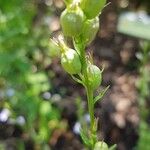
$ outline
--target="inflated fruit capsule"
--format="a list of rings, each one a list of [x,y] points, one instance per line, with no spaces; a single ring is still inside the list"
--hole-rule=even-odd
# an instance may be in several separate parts
[[[94,90],[100,86],[102,79],[102,73],[100,69],[95,65],[91,64],[90,63],[87,67],[87,72],[88,80],[90,88]]]
[[[82,10],[77,6],[74,7],[76,8],[66,8],[62,13],[60,18],[60,22],[62,27],[63,32],[65,36],[74,37],[80,34],[83,26],[84,18],[84,14]]]
[[[90,19],[95,18],[98,14],[99,16],[99,14],[102,10],[105,5],[106,1],[107,0],[81,0],[81,7],[87,18]]]
[[[83,27],[82,34],[82,38],[85,44],[90,44],[94,39],[99,29],[99,18],[97,17],[93,18],[95,19],[86,20]]]
[[[96,143],[94,149],[95,150],[108,150],[108,145],[104,142],[100,142],[100,141]]]
[[[77,74],[81,72],[81,64],[80,59],[78,53],[74,50],[70,48],[68,48],[68,49],[64,51],[61,55],[61,62],[62,66],[67,73],[72,74]]]

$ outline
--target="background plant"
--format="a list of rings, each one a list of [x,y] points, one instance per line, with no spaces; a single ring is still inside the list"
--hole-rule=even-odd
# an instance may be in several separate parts
[[[137,58],[138,58],[140,63],[139,67],[139,71],[140,75],[137,85],[139,92],[139,105],[140,117],[139,134],[139,139],[137,148],[140,150],[143,149],[148,150],[150,146],[149,142],[148,142],[150,139],[150,135],[148,133],[150,132],[150,128],[148,124],[148,117],[150,113],[149,107],[148,109],[147,106],[150,96],[150,92],[149,94],[150,88],[150,77],[149,79],[150,71],[149,61],[150,55],[150,46],[149,42],[145,41],[146,42],[141,42],[141,52],[137,53]]]
[[[61,24],[64,36],[72,38],[74,49],[69,48],[64,40],[60,35],[57,40],[51,41],[57,45],[60,49],[61,55],[61,64],[65,71],[70,74],[73,79],[77,82],[83,85],[86,91],[87,95],[88,109],[90,116],[90,127],[84,125],[81,130],[81,136],[85,144],[89,149],[94,150],[100,149],[103,150],[109,149],[106,143],[102,141],[98,143],[97,133],[98,119],[94,117],[94,106],[97,101],[102,98],[106,91],[107,91],[108,87],[102,91],[101,91],[99,95],[95,97],[94,95],[96,90],[100,85],[102,81],[102,74],[103,70],[100,70],[97,66],[93,64],[93,59],[91,54],[86,54],[85,50],[86,46],[92,42],[95,37],[97,32],[99,28],[99,20],[98,16],[101,12],[103,7],[104,7],[106,2],[105,0],[97,1],[96,0],[92,1],[88,0],[75,1],[69,1],[65,0],[66,8],[62,13],[60,19]]]
[[[26,0],[21,1],[15,0],[11,1],[5,0],[7,1],[0,1],[0,113],[6,115],[6,119],[1,120],[1,122],[7,125],[8,124],[11,126],[18,126],[18,131],[21,127],[21,134],[23,130],[22,140],[16,137],[16,141],[20,141],[19,142],[17,149],[25,149],[25,142],[28,141],[33,140],[33,148],[40,147],[44,150],[53,131],[53,129],[58,128],[58,122],[60,118],[60,112],[57,108],[52,106],[52,104],[49,100],[49,98],[44,98],[43,94],[49,91],[52,87],[49,80],[48,75],[45,70],[45,65],[43,64],[47,61],[50,62],[50,59],[47,54],[48,46],[48,39],[49,35],[47,31],[49,31],[48,26],[45,22],[38,24],[35,19],[38,15],[38,7],[39,3],[34,1]],[[49,13],[47,14],[51,15],[51,11],[52,10],[48,9]],[[39,18],[42,20],[43,18]]]

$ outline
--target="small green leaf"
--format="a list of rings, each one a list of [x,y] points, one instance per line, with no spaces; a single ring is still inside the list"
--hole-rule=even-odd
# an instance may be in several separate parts
[[[99,93],[99,95],[94,98],[94,104],[103,97],[106,92],[109,88],[111,86],[107,86],[104,90]]]
[[[111,150],[115,150],[117,146],[115,143],[114,145],[113,145],[108,149]]]
[[[98,127],[98,119],[100,118],[95,118],[94,121],[93,128],[93,132],[95,132],[96,134]]]
[[[81,129],[80,131],[80,135],[84,143],[87,147],[90,147],[91,143],[90,140],[87,135],[84,129]]]
[[[83,81],[72,75],[71,76],[73,79],[74,80],[79,83],[83,85],[84,85]]]

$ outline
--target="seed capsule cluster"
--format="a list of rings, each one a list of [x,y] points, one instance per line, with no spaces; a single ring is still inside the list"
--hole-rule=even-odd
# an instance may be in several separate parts
[[[60,21],[61,23],[62,29],[65,36],[73,37],[80,36],[84,39],[81,40],[86,43],[84,44],[90,44],[93,40],[94,39],[99,28],[99,19],[98,17],[101,12],[103,7],[105,6],[106,0],[80,0],[80,2],[79,3],[75,2],[77,0],[73,0],[73,2],[68,4],[66,9],[62,12]]]
[[[71,2],[66,1],[67,6],[65,10],[61,13],[60,21],[63,33],[65,36],[73,38],[80,38],[84,45],[89,45],[94,39],[99,29],[99,19],[98,15],[99,15],[106,2],[106,0],[81,0],[80,2],[76,2],[76,0],[72,0]],[[66,72],[72,75],[81,73],[82,70],[81,57],[77,51],[69,48],[65,45],[66,49],[61,53],[61,62],[62,66]],[[89,65],[87,62],[87,75],[89,83],[89,85],[94,91],[101,83],[102,77],[100,69],[96,66],[90,63]]]

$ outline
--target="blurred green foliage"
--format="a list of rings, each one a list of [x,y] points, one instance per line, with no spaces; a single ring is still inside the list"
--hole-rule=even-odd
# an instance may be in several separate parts
[[[42,93],[51,90],[51,85],[47,73],[46,74],[44,64],[47,60],[49,64],[51,61],[47,55],[49,35],[50,32],[48,26],[42,17],[38,18],[38,1],[30,0],[13,0],[11,1],[7,0],[3,1],[0,1],[0,109],[7,108],[11,113],[9,120],[15,120],[14,122],[17,123],[16,119],[20,116],[23,116],[25,120],[25,124],[21,125],[23,132],[27,134],[29,138],[33,139],[35,143],[42,145],[47,144],[51,134],[54,129],[58,127],[58,122],[60,118],[60,112],[57,108],[53,106],[49,100],[45,101],[42,97]],[[50,15],[50,8],[45,12]]]
[[[141,11],[140,13],[140,10],[137,14],[137,12],[126,12],[121,14],[118,20],[118,32],[132,36],[133,36],[137,38],[143,39],[150,40],[150,18],[147,14],[146,12]]]
[[[150,77],[149,79],[150,73],[149,59],[150,57],[150,45],[148,41],[144,41],[146,42],[142,42],[141,47],[141,52],[137,53],[137,57],[139,60],[140,64],[139,68],[140,76],[137,85],[139,92],[139,100],[140,118],[139,133],[139,137],[138,144],[137,146],[138,150],[143,150],[141,149],[148,150],[149,150],[150,146],[150,128],[147,121],[150,114],[150,111],[147,105],[150,97],[150,92],[149,94],[150,88]]]

